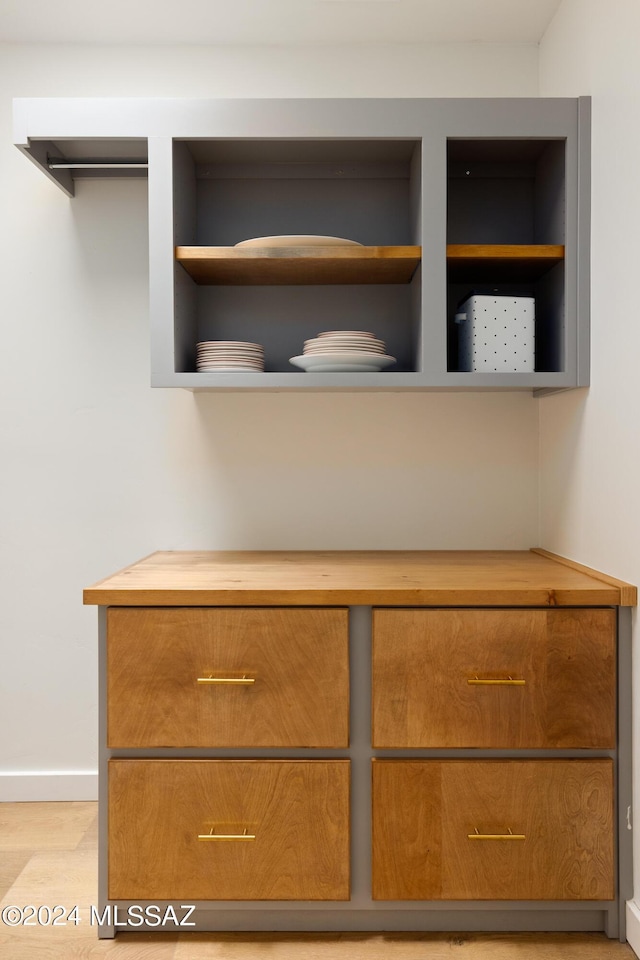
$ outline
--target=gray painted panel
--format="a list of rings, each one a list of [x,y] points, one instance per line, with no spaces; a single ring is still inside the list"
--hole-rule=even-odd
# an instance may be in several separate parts
[[[75,193],[75,189],[72,176],[69,170],[59,169],[55,170],[51,170],[48,165],[48,157],[54,150],[54,145],[49,141],[42,141],[34,140],[24,147],[21,147],[22,152],[34,163],[41,169],[43,173],[66,193],[69,197],[73,197]]]
[[[174,342],[171,354],[171,371],[196,371],[196,344],[200,338],[198,334],[198,286],[188,275],[181,265],[176,263],[173,267],[174,275],[175,316],[174,321]]]
[[[151,138],[148,145],[149,155],[149,180],[148,184],[149,224],[149,294],[151,333],[151,381],[152,385],[158,380],[165,380],[174,375],[174,278],[173,221],[172,144],[170,138]]]
[[[338,749],[294,748],[289,749],[279,748],[179,748],[180,757],[195,759],[217,758],[294,759],[348,759],[351,755],[349,750]],[[473,748],[455,749],[455,759],[570,759],[576,757],[576,751],[567,749],[529,750],[506,750]],[[368,763],[373,757],[387,758],[434,759],[443,760],[452,757],[451,749],[423,749],[413,748],[376,750],[369,746],[366,754]],[[118,757],[168,759],[175,758],[176,748],[163,748],[133,749],[117,748]],[[614,759],[616,752],[604,750],[589,750],[588,754],[590,758],[607,758]]]
[[[196,180],[196,168],[191,153],[185,145],[174,141],[172,148],[172,159],[173,163],[172,176],[173,193],[172,197],[173,217],[173,244],[178,245],[193,245],[198,243],[196,229],[198,206]]]
[[[303,909],[292,908],[290,903],[277,910],[271,906],[267,909],[233,909],[226,905],[223,909],[207,908],[207,904],[195,904],[196,909],[189,919],[196,922],[198,931],[356,932],[360,931],[449,932],[536,931],[545,932],[568,931],[573,932],[604,931],[609,908],[595,904],[553,904],[536,902],[529,904],[502,902],[498,904],[483,902],[481,907],[464,903],[413,904],[391,909],[383,907],[373,910],[338,909],[335,904],[319,906],[317,910],[310,909],[310,904]],[[125,932],[157,931],[158,927],[142,926]],[[122,915],[126,915],[128,902],[117,902]],[[167,905],[165,901],[157,901],[162,910]]]
[[[574,384],[577,383],[577,353],[578,325],[577,302],[578,268],[578,245],[577,241],[578,221],[578,147],[577,130],[566,140],[566,170],[565,187],[566,221],[565,272],[564,283],[565,320],[563,351],[564,357],[564,368]]]
[[[565,289],[566,263],[559,263],[544,275],[535,287],[536,307],[536,371],[564,371],[567,365],[567,346]]]
[[[423,390],[460,391],[532,390],[550,388],[554,390],[571,387],[572,383],[565,373],[489,373],[439,373],[435,375],[420,373],[393,373],[388,370],[377,373],[249,373],[232,373],[222,374],[200,373],[177,373],[163,378],[156,376],[155,386],[178,386],[193,390],[217,390],[221,389],[270,391],[320,391],[329,390],[374,391],[385,389],[397,391]]]
[[[414,147],[410,163],[409,182],[409,212],[411,233],[410,234],[410,244],[421,245],[422,239],[422,143],[418,142]]]
[[[578,157],[577,242],[577,253],[576,346],[577,363],[576,380],[577,386],[588,386],[590,382],[590,248],[591,226],[591,99],[582,96],[578,101]]]
[[[263,139],[245,138],[237,140],[215,138],[202,140],[203,133],[198,139],[185,141],[199,166],[229,167],[237,169],[239,165],[250,165],[270,166],[274,172],[280,165],[288,169],[291,164],[297,165],[296,175],[304,175],[304,168],[315,169],[318,164],[333,169],[334,174],[350,173],[342,168],[347,159],[348,166],[363,167],[375,163],[386,168],[400,166],[405,167],[411,160],[415,142],[412,138],[392,139],[380,138],[373,140],[336,137],[322,139],[314,138],[274,138]]]
[[[534,211],[534,243],[564,244],[566,239],[566,207],[565,186],[566,174],[565,165],[566,146],[563,140],[549,142],[536,165]]]
[[[233,99],[205,100],[122,98],[19,98],[14,101],[14,142],[26,144],[29,137],[44,139],[168,137],[202,139],[207,137],[320,138],[353,138],[366,137],[417,138],[435,122],[446,121],[449,136],[472,137],[503,136],[544,137],[565,136],[571,119],[575,117],[575,100],[571,98],[506,98],[466,99],[446,98],[425,100],[415,98],[363,99]]]
[[[102,169],[98,167],[94,169],[73,169],[72,176],[73,181],[84,180],[146,180],[148,176],[146,166],[145,168],[135,169],[128,169],[124,167],[121,169],[114,168],[106,169]],[[57,170],[53,172],[61,172]]]
[[[423,370],[424,342],[422,318],[423,314],[422,306],[423,300],[422,271],[422,261],[416,269],[409,288],[410,300],[409,314],[411,335],[410,342],[410,357],[416,371],[420,375]],[[397,355],[392,353],[397,359],[402,360]]]
[[[99,721],[99,789],[98,793],[99,821],[98,856],[98,905],[107,903],[108,887],[108,785],[107,766],[109,753],[107,747],[107,646],[106,607],[98,607],[98,614]],[[115,932],[114,924],[103,924],[98,927],[98,938],[114,938]]]
[[[350,159],[352,147],[345,148],[345,156],[330,163],[319,159],[324,153],[327,141],[304,141],[311,159],[304,163],[292,161],[285,152],[283,161],[270,162],[260,157],[254,162],[196,164],[196,178],[205,180],[216,179],[259,179],[328,179],[333,180],[392,179],[409,180],[409,162],[354,161]],[[273,146],[278,146],[280,141],[261,141],[250,141],[255,151],[261,149],[269,155]],[[357,141],[361,149],[371,144],[372,149],[382,141]],[[184,145],[188,144],[191,151],[201,144],[195,144],[191,141],[181,141]],[[215,140],[204,143],[225,144],[229,142]],[[407,141],[383,141],[387,143],[407,143]],[[345,142],[335,141],[334,146]]]
[[[371,887],[371,824],[370,773],[371,757],[371,607],[351,607],[349,613],[350,635],[350,744],[351,768],[351,897],[349,908],[369,908]]]
[[[632,612],[630,607],[620,607],[618,613],[618,734],[616,774],[617,778],[618,852],[618,894],[619,916],[619,938],[624,941],[626,930],[626,901],[633,897],[632,770],[632,742],[631,738],[632,722]]]
[[[423,227],[422,248],[422,289],[421,293],[422,343],[422,353],[418,369],[422,370],[425,381],[435,383],[446,374],[447,365],[446,290],[446,232],[447,210],[446,181],[446,136],[441,125],[434,121],[425,128],[422,146],[422,192],[421,219]]]
[[[180,264],[173,262],[175,308],[174,306],[174,342],[170,360],[170,371],[182,371],[195,370],[198,308],[198,287]],[[192,245],[197,243],[197,215],[198,211],[195,162],[186,145],[175,141],[172,150],[173,163],[172,180],[173,187],[172,204],[173,227],[172,250],[174,245]]]
[[[525,177],[493,178],[448,178],[448,212],[447,243],[494,244],[498,243],[527,244],[534,242],[534,179]]]
[[[576,124],[576,100],[553,98],[530,99],[524,98],[498,99],[453,99],[429,101],[434,115],[439,117],[445,128],[447,137],[454,137],[462,139],[513,138],[533,139],[538,138],[548,139],[575,136]]]
[[[198,180],[198,226],[196,244],[229,246],[246,239],[266,236],[304,234],[341,237],[369,245],[405,245],[411,242],[408,179],[296,179]]]

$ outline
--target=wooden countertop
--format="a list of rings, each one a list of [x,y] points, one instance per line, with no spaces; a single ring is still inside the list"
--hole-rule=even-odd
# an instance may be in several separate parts
[[[269,605],[484,606],[566,606],[637,605],[636,587],[537,548],[527,551],[203,551],[157,552],[84,590],[84,604],[127,606],[248,606]]]

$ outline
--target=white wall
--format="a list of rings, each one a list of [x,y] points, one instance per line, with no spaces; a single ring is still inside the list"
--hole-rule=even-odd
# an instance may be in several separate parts
[[[526,548],[538,542],[537,402],[527,394],[203,395],[149,388],[146,185],[140,182],[84,182],[70,202],[13,147],[10,118],[12,96],[536,96],[537,47],[481,45],[296,49],[119,48],[58,46],[6,46],[0,49],[1,340],[0,345],[0,583],[1,707],[0,790],[5,798],[83,797],[96,767],[96,611],[81,606],[81,588],[156,549],[207,548]]]
[[[593,120],[592,247],[592,368],[590,389],[546,398],[540,404],[541,494],[541,540],[548,548],[640,585],[640,379],[637,372],[640,353],[640,324],[635,316],[638,288],[640,201],[640,59],[637,52],[640,35],[640,6],[636,0],[565,0],[540,47],[540,95],[561,96],[592,95]],[[640,945],[640,922],[632,916],[630,940],[638,952]],[[640,842],[635,838],[635,891],[640,890]],[[635,823],[640,823],[640,781],[635,773]],[[634,720],[636,772],[640,740],[638,716]],[[640,674],[636,665],[634,673],[634,700],[638,697]]]

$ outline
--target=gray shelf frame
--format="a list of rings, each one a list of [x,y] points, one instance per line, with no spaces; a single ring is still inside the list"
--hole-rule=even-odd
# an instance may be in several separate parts
[[[106,152],[114,161],[142,157],[144,141],[148,147],[151,339],[151,386],[213,391],[300,391],[527,390],[539,395],[589,385],[590,127],[590,98],[391,99],[238,99],[204,100],[35,98],[14,100],[14,140],[17,146],[71,197],[74,189],[74,171],[49,169],[47,156],[98,158]],[[297,373],[216,374],[180,371],[175,358],[183,348],[181,339],[193,335],[193,319],[194,284],[174,261],[175,219],[191,216],[189,196],[174,198],[173,143],[179,141],[219,140],[407,140],[421,142],[421,188],[415,212],[423,254],[421,276],[412,310],[422,319],[414,347],[415,370],[406,372],[383,371],[378,374],[314,374]],[[459,373],[447,370],[446,209],[447,139],[566,139],[566,207],[565,316],[561,333],[564,370],[518,374]],[[78,171],[77,176],[125,176],[125,170]]]

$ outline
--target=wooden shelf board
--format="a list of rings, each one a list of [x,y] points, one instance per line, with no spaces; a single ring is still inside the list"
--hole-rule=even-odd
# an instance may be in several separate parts
[[[175,253],[176,259],[198,284],[251,285],[342,284],[376,284],[409,283],[420,261],[422,249],[418,246],[320,247],[247,248],[198,246],[194,247],[178,246]]]
[[[155,553],[84,590],[85,604],[128,606],[188,606],[211,605],[240,606],[304,605],[451,606],[601,606],[635,602],[635,593],[628,590],[623,600],[620,582],[533,551],[181,551]]]
[[[529,281],[538,279],[549,269],[564,260],[564,245],[536,245],[448,244],[447,249],[447,258],[449,282]]]
[[[472,259],[485,259],[551,260],[556,263],[564,258],[564,245],[548,245],[536,244],[532,245],[510,244],[447,244],[447,260]]]

